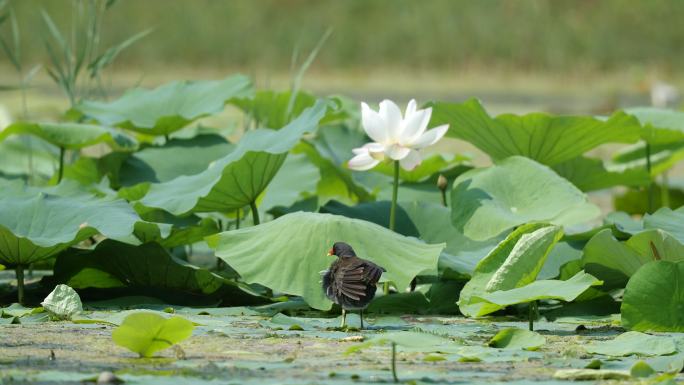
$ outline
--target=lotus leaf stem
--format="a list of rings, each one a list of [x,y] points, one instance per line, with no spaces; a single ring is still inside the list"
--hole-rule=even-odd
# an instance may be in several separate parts
[[[18,293],[18,303],[23,305],[24,301],[25,294],[24,285],[24,267],[21,265],[17,265],[16,268],[17,289]]]
[[[652,214],[654,207],[654,201],[653,203],[654,198],[653,183],[651,175],[652,166],[651,161],[651,150],[650,143],[646,142],[645,148],[646,156],[646,169],[649,177],[649,181],[647,189],[648,199],[648,208],[647,212]]]
[[[391,348],[392,355],[391,358],[391,369],[393,377],[394,382],[397,383],[399,382],[396,371],[396,343],[392,341]]]
[[[60,183],[63,177],[64,167],[65,149],[64,147],[60,147],[59,159],[59,163],[58,176],[57,183]]]
[[[258,210],[255,202],[253,201],[254,202],[250,202],[250,205],[252,213],[254,225],[259,225],[260,223]]]

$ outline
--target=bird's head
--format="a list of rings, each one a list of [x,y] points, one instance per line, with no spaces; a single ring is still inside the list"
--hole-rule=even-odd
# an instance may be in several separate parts
[[[348,244],[344,242],[335,242],[332,247],[328,252],[328,256],[336,256],[342,258],[356,257],[356,255],[352,247]]]

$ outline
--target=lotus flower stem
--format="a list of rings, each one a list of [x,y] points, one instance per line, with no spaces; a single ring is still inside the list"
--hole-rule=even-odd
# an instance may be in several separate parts
[[[391,369],[393,377],[394,382],[397,383],[399,382],[396,371],[396,343],[392,341],[391,348],[391,353],[392,351],[391,360]]]
[[[236,212],[236,229],[239,229],[240,227],[240,217],[241,209],[237,209]]]
[[[648,213],[652,213],[654,208],[653,195],[653,184],[651,174],[652,165],[651,164],[651,152],[650,143],[646,142],[645,148],[646,156],[646,169],[649,177],[649,181],[647,189],[648,197]]]
[[[258,210],[255,202],[254,201],[250,203],[250,207],[251,207],[254,225],[259,225],[260,223]]]
[[[392,200],[390,209],[389,230],[395,230],[395,217],[396,205],[398,193],[399,173],[399,169],[400,165],[399,161],[394,161],[394,178],[393,185]]]
[[[64,165],[65,152],[65,148],[64,147],[60,147],[59,159],[59,163],[58,176],[57,183],[60,183],[63,177]]]
[[[16,268],[17,289],[18,293],[18,303],[23,305],[24,301],[24,269],[22,265],[17,265]]]

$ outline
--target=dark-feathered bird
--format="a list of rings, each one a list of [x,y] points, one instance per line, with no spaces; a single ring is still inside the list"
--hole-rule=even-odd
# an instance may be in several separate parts
[[[342,242],[336,242],[328,253],[329,256],[333,255],[338,257],[323,275],[323,288],[327,297],[335,303],[341,306],[343,315],[342,328],[346,323],[346,310],[360,310],[361,328],[363,328],[363,311],[375,296],[376,285],[385,269],[369,261],[357,257],[353,249],[349,244]]]

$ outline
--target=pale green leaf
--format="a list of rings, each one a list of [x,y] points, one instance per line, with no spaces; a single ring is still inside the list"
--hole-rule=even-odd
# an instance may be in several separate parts
[[[337,241],[347,242],[353,247],[359,257],[370,260],[386,269],[381,280],[394,282],[399,290],[403,291],[414,277],[422,272],[435,269],[443,244],[429,245],[412,238],[405,237],[369,222],[332,215],[299,212],[285,215],[273,221],[256,226],[222,233],[206,238],[209,245],[216,250],[216,255],[236,270],[245,282],[262,284],[278,292],[302,296],[311,307],[323,310],[330,309],[332,304],[326,297],[322,288],[320,272],[327,269],[335,257],[326,257],[327,250]]]
[[[622,112],[617,113],[606,121],[586,116],[554,116],[542,113],[534,113],[523,115],[504,114],[491,118],[477,99],[471,99],[461,104],[439,102],[432,105],[433,109],[431,125],[450,124],[448,136],[468,141],[489,155],[495,160],[501,160],[514,155],[521,155],[546,165],[553,165],[573,159],[602,144],[611,142],[624,143],[634,143],[640,138],[641,128],[634,118]]]
[[[107,126],[117,126],[150,135],[167,135],[180,129],[199,118],[223,111],[226,102],[233,98],[248,96],[253,92],[251,82],[247,77],[240,75],[235,75],[222,80],[210,81],[175,81],[151,90],[140,88],[130,90],[120,98],[111,102],[84,101],[76,107],[81,113]]]
[[[499,331],[488,343],[489,346],[494,348],[509,349],[536,350],[546,343],[546,338],[538,333],[533,331],[515,328],[507,328]]]
[[[41,303],[44,309],[54,316],[60,319],[69,319],[74,315],[83,311],[81,300],[77,292],[71,287],[61,284],[63,285],[57,285],[55,288]]]
[[[649,335],[634,331],[621,334],[612,340],[592,342],[584,345],[584,349],[590,353],[612,356],[627,356],[631,355],[648,356],[666,355],[674,353],[677,351],[676,345],[671,337]]]
[[[168,348],[190,337],[194,328],[192,322],[177,316],[166,319],[153,313],[142,312],[138,312],[129,315],[125,318],[122,324],[113,331],[112,336],[113,341],[118,345],[126,348],[140,355],[140,357],[151,357],[157,352]]]
[[[137,143],[135,139],[118,130],[106,127],[96,125],[73,123],[39,123],[17,122],[0,131],[0,141],[12,135],[17,135],[26,134],[38,137],[58,147],[68,149],[79,149],[99,143],[105,143],[115,150],[122,151],[134,151],[137,147]]]

